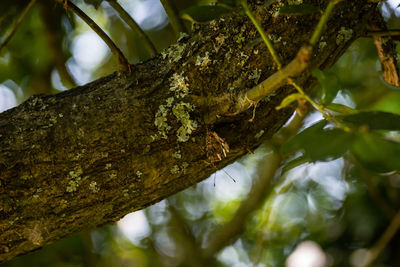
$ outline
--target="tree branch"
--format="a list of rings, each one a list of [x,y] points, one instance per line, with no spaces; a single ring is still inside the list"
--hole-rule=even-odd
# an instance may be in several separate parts
[[[256,84],[253,74],[258,73],[263,80],[274,73],[273,60],[263,45],[244,50],[243,46],[255,38],[257,33],[247,18],[234,14],[217,21],[212,25],[202,25],[190,37],[184,38],[157,57],[136,66],[135,73],[116,73],[88,84],[56,95],[32,97],[19,106],[0,114],[0,233],[0,261],[7,260],[83,230],[115,221],[130,212],[144,208],[206,178],[215,171],[234,161],[260,145],[259,132],[264,131],[263,139],[272,136],[292,114],[290,108],[278,111],[274,109],[294,89],[288,86],[281,87],[258,105],[252,123],[247,120],[252,117],[253,110],[246,110],[233,116],[223,116],[237,107],[238,96]],[[371,7],[362,0],[341,2],[334,11],[343,15],[332,21],[324,39],[329,45],[315,53],[309,65],[328,67],[335,62],[354,38],[364,33]],[[291,44],[276,43],[275,47],[285,65],[292,60],[301,46],[309,40],[312,30],[319,19],[313,16],[294,17],[289,20],[282,16],[271,20],[270,8],[259,4],[257,14],[272,33],[281,33],[281,38]],[[350,26],[355,37],[338,44],[335,39],[343,24]],[[297,82],[305,88],[313,82],[306,70],[299,77]],[[210,159],[216,152],[221,158],[210,165]],[[227,154],[222,151],[227,144],[230,149]]]

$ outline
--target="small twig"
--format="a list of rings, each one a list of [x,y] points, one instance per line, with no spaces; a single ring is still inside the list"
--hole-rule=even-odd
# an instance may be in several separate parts
[[[59,20],[60,14],[62,14],[62,10],[54,10],[53,7],[43,2],[38,2],[40,12],[40,16],[44,26],[45,38],[50,49],[54,66],[55,66],[58,71],[61,81],[65,87],[69,88],[76,87],[77,85],[74,79],[69,71],[66,66],[66,62],[68,58],[62,47],[62,41],[59,30],[59,24],[55,23],[55,20]]]
[[[71,11],[81,18],[89,27],[91,27],[94,32],[105,42],[119,62],[119,66],[122,71],[131,71],[131,67],[128,61],[125,57],[122,52],[105,32],[87,15],[79,8],[71,2],[68,0],[57,0],[58,2],[63,3],[64,3],[64,7]]]
[[[335,5],[341,1],[342,0],[331,0],[328,5],[325,11],[322,15],[311,38],[310,40],[310,44],[313,46],[319,41],[320,37],[322,34],[323,29],[326,24],[331,13]]]
[[[279,58],[278,54],[276,52],[270,39],[265,32],[262,26],[261,25],[252,13],[249,8],[246,0],[242,0],[241,3],[243,7],[245,13],[250,19],[260,34],[268,49],[273,58],[273,59],[277,66],[279,71],[281,69],[282,65]]]
[[[338,127],[347,132],[351,132],[351,129],[340,121],[326,112],[325,111],[323,106],[319,104],[307,95],[301,87],[302,86],[297,85],[291,78],[288,78],[289,84],[293,85],[298,92],[317,110],[321,113],[324,118],[329,121],[336,125]]]
[[[151,58],[152,57],[156,56],[157,52],[157,51],[154,45],[146,34],[139,26],[126,10],[115,0],[110,0],[112,1],[108,1],[108,2],[116,11],[119,15],[129,26],[137,35],[141,40],[142,40],[143,44],[150,54]]]
[[[303,46],[299,51],[294,59],[287,65],[284,68],[270,76],[265,80],[246,92],[245,96],[240,100],[238,102],[241,107],[238,109],[247,109],[248,103],[251,103],[259,101],[265,97],[269,95],[275,91],[280,87],[288,83],[288,77],[296,77],[304,71],[308,65],[309,61],[311,57],[311,46]]]
[[[18,19],[16,23],[6,38],[1,42],[0,46],[0,50],[1,52],[2,48],[6,46],[7,44],[11,39],[20,25],[23,21],[33,6],[35,4],[36,0],[31,0],[21,15]]]
[[[178,12],[175,6],[169,1],[171,0],[160,0],[169,19],[171,25],[177,37],[178,35],[179,37],[180,32],[187,32],[184,25],[183,21],[180,18],[178,14]]]
[[[362,266],[362,267],[366,267],[371,266],[371,265],[387,245],[396,233],[400,227],[400,211],[398,211],[388,227],[379,239],[372,248],[368,251],[367,256]]]
[[[367,32],[365,36],[366,37],[379,37],[396,36],[400,36],[400,29],[392,29],[390,30],[372,30]]]

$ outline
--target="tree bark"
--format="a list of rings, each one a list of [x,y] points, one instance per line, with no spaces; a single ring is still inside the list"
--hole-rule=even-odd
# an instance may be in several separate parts
[[[249,48],[245,46],[259,35],[246,17],[235,13],[205,25],[196,26],[192,34],[182,38],[163,53],[148,61],[134,66],[132,73],[115,73],[86,85],[54,95],[39,95],[31,97],[21,105],[0,114],[0,263],[86,229],[99,226],[118,220],[127,213],[144,208],[201,181],[217,170],[235,161],[261,144],[262,139],[271,137],[291,116],[293,109],[274,110],[282,99],[294,90],[289,86],[283,86],[274,94],[259,102],[256,108],[235,114],[234,109],[238,95],[265,79],[276,71],[271,56],[262,43]],[[363,0],[339,2],[328,23],[322,40],[314,50],[311,67],[326,68],[331,66],[354,40],[365,33],[367,24],[375,5]],[[308,41],[320,17],[319,13],[303,16],[285,16],[277,14],[279,3],[268,6],[253,4],[252,9],[274,41],[276,48],[285,65],[294,58],[299,48]],[[313,83],[308,69],[296,81],[308,89]],[[327,1],[310,1],[324,9]]]

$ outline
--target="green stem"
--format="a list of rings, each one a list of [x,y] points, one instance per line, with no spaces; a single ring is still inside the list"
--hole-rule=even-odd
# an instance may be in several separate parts
[[[330,15],[334,7],[337,3],[341,1],[342,0],[331,0],[328,5],[325,11],[321,17],[312,36],[310,40],[310,44],[313,46],[319,41],[321,34],[322,36],[322,31],[327,22]]]
[[[23,21],[33,6],[35,4],[36,0],[31,0],[30,2],[24,10],[20,17],[18,19],[16,23],[6,38],[1,42],[0,46],[0,50],[7,45],[7,44],[11,39],[20,25]]]
[[[71,2],[68,0],[64,2],[64,7],[69,10],[73,12],[83,20],[90,27],[91,27],[94,32],[105,42],[119,62],[120,68],[123,71],[131,71],[131,69],[130,65],[128,61],[125,57],[122,52],[105,32],[87,15],[79,8]],[[56,0],[62,3],[65,0]]]
[[[153,58],[157,53],[157,51],[154,45],[149,38],[130,15],[116,0],[111,0],[113,1],[109,1],[109,4],[116,10],[119,15],[129,26],[137,35],[141,40],[142,40],[143,44]]]
[[[250,19],[260,34],[268,49],[273,58],[274,61],[277,65],[278,69],[281,69],[282,65],[280,62],[279,57],[275,50],[271,41],[258,21],[254,16],[250,10],[247,4],[247,0],[242,0],[241,3],[243,7],[245,13]]]
[[[306,94],[302,88],[296,83],[291,79],[289,78],[288,80],[291,85],[305,98],[310,104],[322,114],[325,119],[331,122],[340,128],[347,132],[351,132],[351,129],[347,126],[338,120],[334,117],[325,112],[324,107],[316,102]]]
[[[160,0],[167,14],[171,25],[177,37],[178,35],[179,37],[180,32],[186,32],[185,26],[184,25],[181,19],[179,18],[177,9],[176,8],[170,1],[171,0]]]

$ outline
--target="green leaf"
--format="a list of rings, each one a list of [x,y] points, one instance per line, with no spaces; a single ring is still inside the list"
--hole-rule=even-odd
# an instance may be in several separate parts
[[[300,157],[297,157],[288,161],[283,165],[282,169],[282,173],[284,173],[290,170],[303,164],[307,163],[311,161],[310,159],[303,156],[298,156]]]
[[[340,129],[323,129],[327,122],[322,120],[298,134],[286,143],[283,148],[283,153],[288,154],[296,152],[302,152],[304,158],[306,158],[313,162],[318,160],[321,161],[329,161],[342,156],[351,146],[354,138],[353,134],[344,131]]]
[[[331,103],[336,96],[339,90],[340,90],[339,81],[335,73],[334,72],[322,71],[318,69],[314,69],[312,72],[312,75],[317,78],[321,86],[323,93],[322,100],[321,98],[321,103],[326,104],[327,104]]]
[[[295,101],[300,100],[298,99],[302,99],[305,97],[302,94],[298,93],[293,93],[284,98],[279,106],[276,107],[276,110],[280,110],[280,109],[288,107],[289,105]]]
[[[356,139],[353,144],[351,151],[358,161],[366,168],[380,173],[394,171],[400,171],[400,143],[388,140],[379,135],[375,134],[367,133],[369,134],[360,134]]]
[[[327,105],[326,108],[337,113],[344,115],[354,114],[358,112],[358,111],[354,109],[344,105],[335,103],[331,103]]]
[[[304,3],[303,4],[293,5],[284,5],[284,6],[280,8],[279,12],[280,14],[289,15],[299,15],[310,14],[321,11],[320,10],[320,8],[316,6]]]
[[[371,130],[400,130],[400,115],[392,113],[379,111],[368,111],[364,112],[361,112],[342,117],[343,122],[352,124],[359,127],[367,127]]]
[[[231,12],[231,10],[220,6],[194,6],[187,9],[186,9],[181,12],[181,18],[188,20],[192,22],[201,23],[205,23],[207,22],[218,18],[224,14]]]

